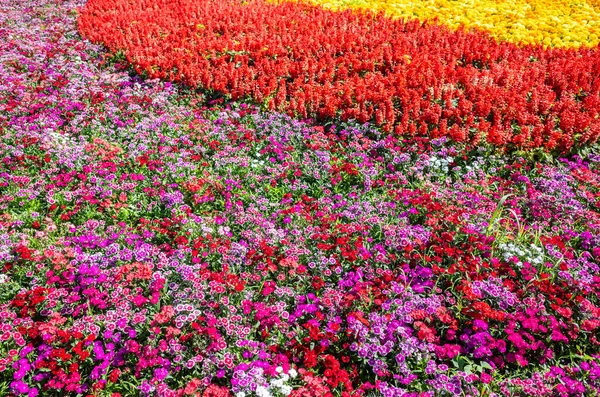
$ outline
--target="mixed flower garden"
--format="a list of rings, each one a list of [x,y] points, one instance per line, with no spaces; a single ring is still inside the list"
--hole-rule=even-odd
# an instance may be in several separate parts
[[[397,396],[600,396],[600,97],[599,6],[597,2],[535,1],[496,2],[356,0],[281,2],[257,0],[0,0],[0,379],[0,396],[173,396],[230,397]]]

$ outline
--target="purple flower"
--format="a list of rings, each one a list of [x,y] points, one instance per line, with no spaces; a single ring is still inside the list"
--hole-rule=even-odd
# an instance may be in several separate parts
[[[154,371],[154,378],[159,381],[163,381],[168,375],[168,371],[166,369],[162,368],[159,368]]]
[[[28,393],[29,389],[28,385],[23,382],[19,380],[18,380],[11,382],[11,387],[15,393],[19,394],[23,394]]]
[[[488,325],[485,321],[477,319],[476,318],[473,322],[473,329],[480,331],[487,331],[488,329]]]

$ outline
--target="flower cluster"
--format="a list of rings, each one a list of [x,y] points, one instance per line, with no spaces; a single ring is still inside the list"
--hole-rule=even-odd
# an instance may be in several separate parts
[[[491,145],[465,146],[444,139],[402,139],[372,126],[345,121],[326,127],[243,104],[209,103],[190,91],[167,82],[141,79],[77,33],[76,12],[81,2],[66,0],[0,0],[0,99],[0,393],[6,397],[77,396],[241,397],[383,396],[424,397],[462,395],[570,397],[600,395],[600,156],[593,154],[550,159],[544,163],[498,154]]]
[[[122,0],[91,0],[85,6],[79,19],[79,31],[94,42],[101,43],[114,53],[121,53],[140,72],[150,77],[167,79],[202,88],[215,95],[226,95],[235,100],[248,98],[269,108],[306,118],[370,121],[396,136],[449,137],[455,141],[475,146],[485,142],[499,147],[517,149],[540,148],[561,152],[596,141],[600,135],[600,87],[597,83],[597,72],[600,68],[600,52],[588,49],[574,50],[545,49],[540,46],[522,48],[510,43],[499,43],[482,32],[453,31],[445,27],[412,21],[393,20],[381,14],[373,15],[348,11],[334,12],[300,2],[274,4],[263,1],[159,0],[136,2]]]

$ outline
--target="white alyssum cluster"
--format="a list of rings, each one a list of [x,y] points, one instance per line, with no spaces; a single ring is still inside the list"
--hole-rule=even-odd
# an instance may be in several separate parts
[[[277,367],[276,370],[281,376],[271,379],[268,386],[257,385],[255,392],[256,396],[261,397],[270,397],[289,396],[294,388],[287,384],[290,379],[294,379],[297,375],[297,371],[293,369],[290,369],[287,374],[283,373],[283,367]],[[241,391],[235,394],[236,397],[249,397],[248,393]]]
[[[278,391],[285,396],[289,396],[292,390],[291,386],[287,385],[287,382],[291,379],[295,378],[297,374],[294,369],[290,369],[287,374],[283,373],[283,369],[281,367],[277,367],[276,370],[280,375],[280,377],[272,379],[270,382],[270,388],[274,389]]]
[[[542,248],[534,244],[529,244],[529,246],[524,245],[520,245],[510,242],[512,243],[502,243],[497,247],[502,251],[503,259],[506,261],[508,261],[515,256],[519,258],[519,262],[515,263],[519,266],[523,266],[523,262],[528,262],[534,265],[539,265],[543,264],[544,260],[544,256]]]
[[[431,168],[435,172],[439,172],[447,174],[449,170],[449,164],[454,163],[454,158],[450,156],[443,158],[439,158],[435,156],[431,156],[427,162],[427,166]]]
[[[255,158],[251,158],[249,166],[253,168],[259,168],[264,167],[265,163],[265,161],[263,155],[258,150],[253,154]]]

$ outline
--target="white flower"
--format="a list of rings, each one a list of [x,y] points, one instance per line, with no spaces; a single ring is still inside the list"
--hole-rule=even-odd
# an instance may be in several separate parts
[[[257,396],[262,397],[272,397],[272,395],[267,388],[266,388],[262,386],[257,386],[256,391]]]
[[[295,378],[297,375],[297,371],[293,368],[289,370],[288,373],[290,377]]]

